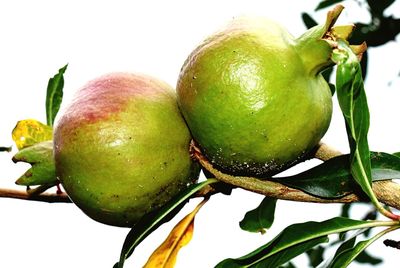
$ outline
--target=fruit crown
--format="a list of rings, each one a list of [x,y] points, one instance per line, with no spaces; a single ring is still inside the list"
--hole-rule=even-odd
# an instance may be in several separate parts
[[[337,5],[327,13],[326,23],[317,25],[307,31],[296,40],[297,41],[296,46],[299,52],[299,54],[303,59],[305,65],[309,70],[310,73],[315,75],[327,67],[331,66],[334,64],[331,58],[333,50],[338,47],[338,41],[341,40],[347,42],[355,27],[354,24],[334,26],[339,16],[344,8],[342,5]],[[350,45],[351,50],[356,54],[358,59],[361,60],[363,52],[366,52],[367,47],[365,42],[359,45]]]

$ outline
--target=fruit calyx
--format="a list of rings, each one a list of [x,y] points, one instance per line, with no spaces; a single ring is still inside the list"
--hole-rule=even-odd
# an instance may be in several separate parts
[[[295,46],[299,52],[300,57],[302,58],[305,66],[309,74],[316,75],[328,67],[334,65],[334,63],[331,58],[333,49],[338,48],[338,40],[343,40],[347,41],[356,26],[354,24],[334,26],[339,16],[344,8],[342,5],[337,5],[327,13],[326,23],[317,25],[311,28],[298,38],[297,37]],[[354,52],[360,60],[367,47],[365,42],[360,45],[352,45],[350,46],[353,52]]]

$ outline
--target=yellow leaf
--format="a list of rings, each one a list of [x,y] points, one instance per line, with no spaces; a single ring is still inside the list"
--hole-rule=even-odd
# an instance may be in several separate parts
[[[53,132],[51,127],[33,119],[24,120],[18,121],[15,127],[12,132],[12,137],[16,145],[19,150],[28,147],[32,145],[43,141],[52,140]]]
[[[182,219],[172,230],[169,235],[163,243],[155,250],[146,263],[143,268],[173,268],[176,262],[177,254],[181,248],[189,243],[191,239],[193,234],[194,224],[194,218],[199,210],[205,203],[209,199],[205,199],[200,203],[199,203],[193,211]]]

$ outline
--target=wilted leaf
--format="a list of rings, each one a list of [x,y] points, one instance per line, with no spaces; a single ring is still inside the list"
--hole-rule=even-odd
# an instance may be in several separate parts
[[[51,127],[44,124],[36,120],[31,119],[24,120],[18,121],[15,127],[12,132],[12,137],[16,145],[19,150],[33,145],[34,144],[44,141],[52,140],[53,136],[53,132]]]
[[[243,220],[239,224],[242,230],[253,232],[258,232],[265,233],[265,229],[269,229],[272,225],[274,220],[275,209],[277,200],[269,197],[265,197],[257,208],[246,213]]]
[[[21,185],[29,186],[40,185],[55,185],[59,182],[56,178],[55,168],[55,164],[53,156],[53,141],[47,141],[38,143],[26,148],[22,149],[14,155],[13,160],[15,162],[24,162],[28,163],[33,166],[21,176],[16,182],[16,184]]]
[[[243,267],[276,267],[289,261],[296,256],[310,249],[319,244],[327,241],[327,235],[346,231],[373,227],[377,224],[373,222],[361,221],[338,217],[322,222],[309,222],[297,224],[294,224],[286,228],[272,240],[267,244],[244,256],[236,259],[227,259],[219,263],[216,267],[220,268]],[[267,265],[275,264],[271,266]]]
[[[187,201],[197,192],[202,189],[206,186],[219,181],[215,179],[207,179],[206,181],[190,186],[161,208],[154,212],[146,215],[136,223],[134,227],[131,229],[126,238],[123,245],[120,256],[120,260],[113,266],[116,268],[122,268],[126,259],[129,258],[137,246],[150,234],[156,229],[164,223],[168,221],[175,216]]]
[[[46,100],[46,113],[47,123],[49,126],[53,126],[54,120],[59,110],[62,100],[63,96],[64,78],[63,76],[66,70],[68,65],[66,65],[60,69],[58,73],[51,78],[49,80],[47,89]]]
[[[144,267],[145,268],[151,268],[155,267],[164,268],[173,268],[175,265],[178,252],[181,248],[189,243],[192,237],[194,228],[194,220],[195,216],[199,210],[205,203],[209,199],[205,199],[200,203],[199,203],[193,211],[186,216],[175,226],[166,239],[153,253],[148,260]]]
[[[349,155],[345,154],[331,159],[315,167],[295,175],[287,177],[275,177],[274,180],[290,187],[298,189],[315,196],[323,198],[340,198],[354,191],[357,187],[350,172],[350,162]],[[395,179],[400,179],[400,158],[390,154],[378,152],[371,152],[372,180]]]

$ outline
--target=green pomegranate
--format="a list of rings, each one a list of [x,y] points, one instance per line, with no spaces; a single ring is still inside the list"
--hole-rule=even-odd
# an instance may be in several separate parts
[[[191,136],[177,106],[175,92],[166,84],[149,76],[121,73],[113,73],[93,80],[80,89],[71,104],[67,107],[57,123],[54,134],[54,151],[57,175],[70,198],[78,206],[90,217],[102,223],[118,226],[132,226],[139,218],[164,204],[198,178],[200,167],[190,159],[189,148]]]
[[[272,175],[294,164],[316,146],[327,130],[330,123],[332,110],[331,89],[320,72],[332,64],[330,58],[336,37],[347,38],[352,30],[352,26],[332,27],[343,8],[339,7],[328,14],[327,23],[312,28],[296,39],[279,25],[267,19],[243,17],[235,19],[223,29],[208,38],[193,51],[184,63],[177,83],[178,103],[195,140],[205,155],[211,162],[222,170],[232,174],[258,176]]]

